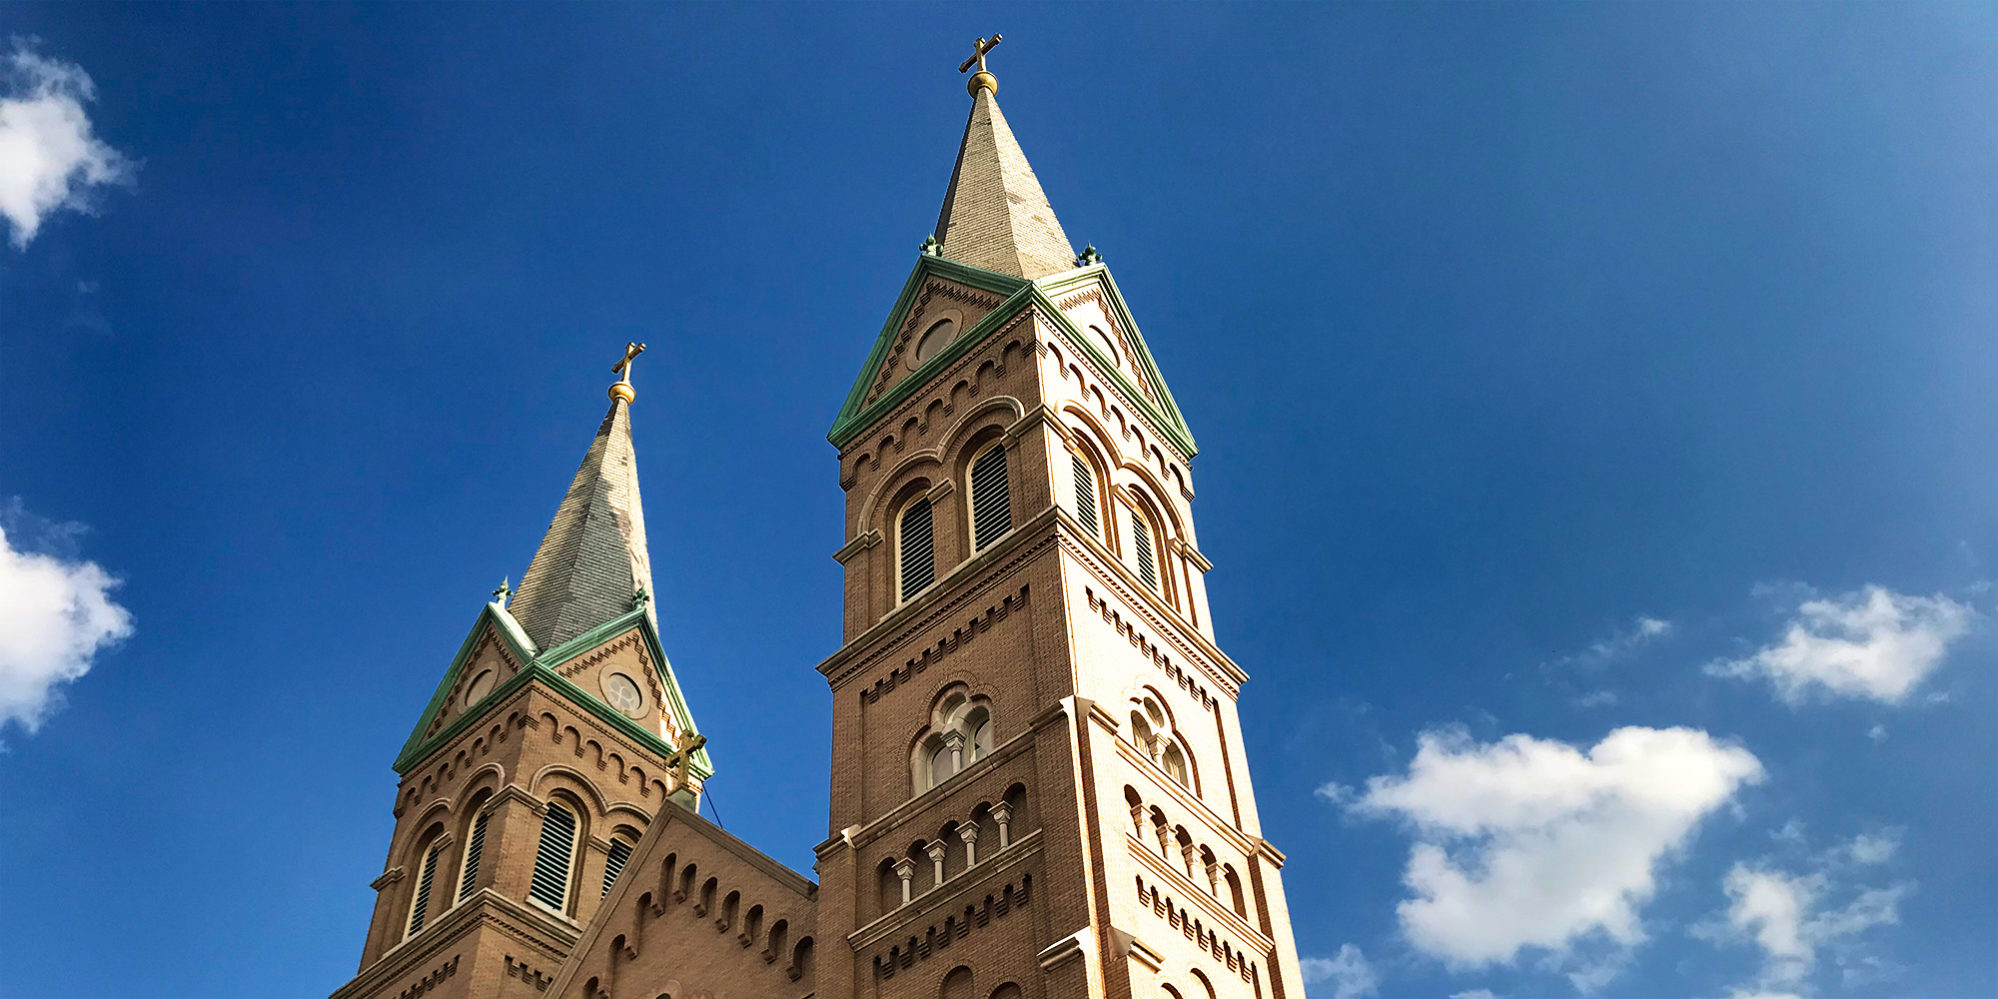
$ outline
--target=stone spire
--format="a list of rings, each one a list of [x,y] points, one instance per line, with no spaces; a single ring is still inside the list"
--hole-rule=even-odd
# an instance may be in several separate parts
[[[611,387],[612,402],[512,601],[509,611],[540,650],[552,648],[645,603],[649,614],[652,582],[628,408],[633,398],[626,365],[620,365],[627,377]]]
[[[1073,268],[1074,252],[1015,136],[996,102],[996,79],[984,69],[982,61],[970,82],[973,104],[936,230],[942,256],[955,261],[1032,280]]]

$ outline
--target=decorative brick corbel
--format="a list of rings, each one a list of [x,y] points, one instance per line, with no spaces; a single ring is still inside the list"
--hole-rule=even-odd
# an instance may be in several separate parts
[[[387,869],[369,884],[371,888],[379,892],[405,877],[404,867],[396,866]]]

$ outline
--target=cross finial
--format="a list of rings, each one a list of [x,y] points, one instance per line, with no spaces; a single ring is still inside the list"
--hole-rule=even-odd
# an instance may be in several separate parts
[[[975,65],[977,69],[968,82],[968,91],[975,97],[981,88],[990,90],[996,95],[997,84],[996,79],[988,70],[986,64],[986,54],[1003,40],[1003,35],[996,33],[988,39],[982,38],[974,39],[974,55],[963,62],[958,69],[960,73],[968,72]]]
[[[637,356],[646,350],[646,344],[628,341],[623,358],[613,366],[612,372],[620,375],[620,380],[610,388],[609,395],[614,399],[622,399],[629,404],[635,399],[635,393],[630,384],[630,374],[632,363]]]
[[[668,795],[675,794],[686,787],[688,780],[687,771],[694,755],[708,742],[705,737],[691,732],[683,733],[675,731],[669,735],[668,741],[675,751],[666,757]]]
[[[512,592],[510,585],[510,577],[507,577],[500,586],[492,592],[496,602],[503,608],[506,604],[508,599]]]

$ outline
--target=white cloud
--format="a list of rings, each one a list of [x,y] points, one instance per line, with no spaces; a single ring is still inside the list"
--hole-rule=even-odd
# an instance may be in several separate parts
[[[1460,733],[1425,732],[1406,774],[1372,778],[1354,808],[1362,813],[1401,817],[1414,824],[1417,838],[1403,880],[1414,895],[1397,906],[1402,930],[1416,948],[1460,968],[1512,962],[1524,948],[1543,949],[1556,964],[1572,959],[1576,945],[1607,943],[1614,953],[1643,941],[1640,910],[1654,893],[1657,870],[1667,856],[1688,841],[1700,821],[1731,800],[1739,788],[1762,779],[1762,764],[1746,750],[1717,741],[1701,730],[1618,728],[1586,752],[1566,743],[1516,734],[1491,744],[1476,744]],[[1584,989],[1596,987],[1623,965],[1613,954],[1584,962],[1571,977]]]
[[[1499,999],[1490,989],[1480,988],[1452,994],[1448,999]]]
[[[1951,644],[1968,632],[1973,611],[1943,595],[1924,597],[1898,594],[1876,585],[1836,598],[1803,601],[1781,640],[1746,658],[1711,662],[1705,670],[1715,676],[1768,679],[1782,699],[1795,705],[1815,691],[1834,696],[1861,697],[1898,705],[1941,663]]]
[[[0,59],[0,213],[9,223],[15,248],[26,248],[48,216],[63,209],[88,212],[96,189],[128,180],[134,167],[126,157],[97,138],[83,106],[94,99],[94,86],[88,75],[76,65],[43,57],[18,40],[12,53]]]
[[[1333,958],[1306,957],[1301,959],[1301,971],[1307,984],[1330,983],[1332,999],[1353,999],[1372,994],[1377,990],[1378,978],[1358,946],[1349,943],[1342,945]]]
[[[1913,888],[1912,883],[1847,891],[1842,879],[1859,865],[1877,865],[1891,858],[1899,845],[1895,833],[1860,836],[1815,856],[1808,870],[1797,872],[1781,869],[1767,861],[1734,864],[1721,883],[1729,901],[1723,925],[1695,928],[1697,936],[1750,943],[1763,952],[1763,968],[1755,985],[1737,991],[1736,995],[1757,995],[1756,989],[1779,989],[1781,995],[1802,990],[1823,951],[1834,950],[1840,967],[1866,975],[1883,962],[1855,951],[1853,939],[1871,928],[1899,923],[1899,903]],[[1843,905],[1829,904],[1840,895],[1848,896]]]
[[[1876,743],[1884,742],[1887,738],[1889,733],[1888,730],[1884,724],[1875,724],[1868,730],[1866,734],[1869,739]]]
[[[1560,657],[1550,665],[1559,666],[1600,667],[1640,647],[1669,636],[1675,628],[1670,621],[1640,614],[1628,628],[1620,628],[1607,637],[1595,641],[1581,651]]]
[[[95,563],[16,549],[4,528],[0,528],[0,728],[13,721],[32,733],[46,716],[57,688],[86,674],[96,653],[132,634],[132,619],[128,611],[111,600],[110,592],[119,582]],[[5,512],[21,517],[18,506]]]

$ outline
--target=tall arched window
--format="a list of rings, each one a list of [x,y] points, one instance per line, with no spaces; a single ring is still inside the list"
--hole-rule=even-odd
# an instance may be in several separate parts
[[[413,935],[421,930],[426,922],[436,871],[443,848],[442,842],[433,840],[424,851],[410,912],[407,934]]]
[[[611,842],[607,855],[602,894],[606,896],[619,875],[629,861],[632,854],[632,845],[621,837],[614,837]]]
[[[974,550],[981,550],[1008,532],[1012,525],[1005,450],[1002,442],[995,442],[974,460],[971,467],[971,503]]]
[[[560,911],[565,907],[570,880],[577,828],[575,815],[560,803],[551,801],[546,808],[531,881],[530,897]]]
[[[1091,464],[1081,456],[1072,454],[1072,471],[1078,521],[1092,537],[1101,537],[1095,480]]]
[[[933,521],[932,507],[928,500],[919,498],[906,507],[899,520],[897,546],[899,589],[899,600],[906,601],[928,587],[935,580]]]
[[[1159,589],[1159,577],[1150,524],[1142,515],[1133,509],[1131,519],[1133,545],[1131,555],[1136,571],[1144,585],[1156,593]]]
[[[490,814],[482,807],[473,822],[467,836],[467,840],[457,895],[458,901],[463,901],[475,891],[485,834]]]

